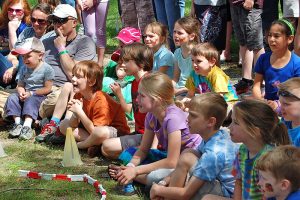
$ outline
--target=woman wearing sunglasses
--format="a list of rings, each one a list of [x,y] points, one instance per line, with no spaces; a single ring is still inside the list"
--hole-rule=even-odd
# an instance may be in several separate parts
[[[30,8],[28,2],[25,0],[8,0],[3,3],[2,11],[0,15],[0,45],[1,51],[0,51],[3,55],[7,55],[13,47],[17,40],[17,38],[21,33],[30,23]]]
[[[45,3],[42,3],[37,5],[32,9],[30,17],[31,25],[30,27],[26,27],[18,37],[17,42],[18,43],[23,41],[28,38],[34,37],[38,38],[42,40],[52,36],[55,36],[55,31],[54,33],[53,28],[47,20],[48,16],[52,13],[52,9],[51,6]],[[6,63],[5,64],[1,69],[0,77],[1,81],[0,82],[1,86],[5,86],[9,84],[11,84],[12,78],[13,76],[17,74],[15,73],[21,69],[17,70],[17,65],[21,66],[23,65],[20,65],[17,57],[11,54],[10,53],[7,57],[8,62],[2,61]],[[0,54],[0,64],[2,59]]]

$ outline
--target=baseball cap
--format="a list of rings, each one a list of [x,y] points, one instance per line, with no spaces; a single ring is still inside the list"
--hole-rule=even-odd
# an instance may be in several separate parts
[[[125,44],[130,44],[136,42],[140,42],[141,37],[141,33],[138,29],[130,27],[126,27],[122,29],[118,34],[116,38],[123,42]]]
[[[50,16],[49,14],[49,19],[50,19],[55,16],[55,17],[62,18],[72,17],[76,19],[77,19],[77,14],[75,8],[68,4],[59,4],[54,10],[52,14]]]
[[[28,53],[32,51],[36,51],[43,52],[44,54],[45,50],[43,43],[37,38],[33,37],[32,38],[28,38],[20,42],[16,43],[15,47],[12,51],[12,54],[15,55],[23,55]]]

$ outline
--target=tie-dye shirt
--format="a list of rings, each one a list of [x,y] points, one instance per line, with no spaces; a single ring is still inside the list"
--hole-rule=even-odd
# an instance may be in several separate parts
[[[265,145],[265,146],[255,157],[251,158],[249,158],[249,152],[245,145],[243,143],[240,147],[239,151],[233,164],[233,166],[232,175],[237,179],[241,179],[242,183],[242,199],[245,200],[263,200],[263,194],[258,185],[259,177],[258,170],[255,169],[256,163],[256,162],[260,156],[261,156],[274,147],[270,145]]]
[[[230,78],[226,75],[222,69],[217,66],[214,66],[207,76],[198,75],[194,70],[191,73],[186,83],[186,88],[191,91],[195,91],[195,95],[210,92],[222,93],[225,100],[225,101],[229,102],[230,101],[234,101],[238,100],[238,97],[236,93],[235,89],[230,82]]]

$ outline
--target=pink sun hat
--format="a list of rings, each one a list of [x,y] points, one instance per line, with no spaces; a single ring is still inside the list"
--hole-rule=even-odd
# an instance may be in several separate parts
[[[118,34],[116,38],[123,42],[123,43],[127,45],[135,42],[140,42],[141,36],[142,36],[140,31],[138,29],[130,27],[126,27],[122,29]]]

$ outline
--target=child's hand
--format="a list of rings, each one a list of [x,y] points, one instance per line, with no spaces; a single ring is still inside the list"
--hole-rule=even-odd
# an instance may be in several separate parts
[[[19,94],[20,98],[21,101],[25,101],[27,98],[31,96],[31,94],[28,90],[27,93],[25,90],[24,92],[20,92]]]
[[[73,99],[69,101],[67,105],[67,109],[72,112],[76,114],[78,114],[81,110],[82,112],[82,105],[83,107],[82,99],[78,100],[79,99]]]
[[[117,175],[116,177],[118,181],[120,184],[125,185],[127,184],[134,179],[137,175],[135,167],[133,167],[121,166],[121,170],[120,171]]]
[[[248,10],[252,10],[252,9],[254,5],[254,0],[245,0],[244,4],[243,5],[244,9]]]
[[[113,93],[118,97],[123,94],[121,92],[121,88],[119,84],[120,83],[115,82],[111,84],[109,85],[111,86],[109,86]]]

